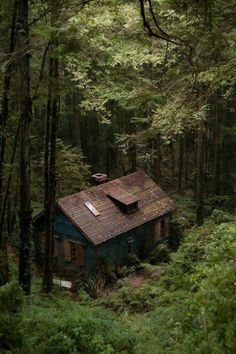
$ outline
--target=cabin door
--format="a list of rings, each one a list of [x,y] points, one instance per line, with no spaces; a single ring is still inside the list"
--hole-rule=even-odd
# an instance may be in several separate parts
[[[168,217],[163,219],[155,222],[154,227],[154,238],[156,242],[160,241],[165,238],[168,237],[169,231]]]
[[[85,257],[84,250],[84,246],[77,242],[74,242],[70,240],[65,240],[64,245],[64,257],[65,261],[75,264],[79,266],[83,266],[85,263]]]
[[[154,238],[156,242],[160,241],[161,239],[161,225],[160,221],[156,221],[154,225]]]

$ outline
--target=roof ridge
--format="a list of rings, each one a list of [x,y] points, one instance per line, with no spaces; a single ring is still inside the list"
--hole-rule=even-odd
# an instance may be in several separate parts
[[[65,199],[70,198],[74,196],[77,197],[77,195],[83,192],[87,193],[88,192],[94,190],[98,190],[102,189],[103,190],[105,186],[109,185],[114,183],[114,185],[116,181],[121,181],[125,179],[130,179],[132,175],[133,176],[136,175],[140,173],[142,173],[146,176],[148,177],[148,175],[141,169],[128,175],[126,175],[104,183],[96,186],[92,186],[84,190],[77,192],[73,193],[69,195],[58,199],[57,204],[61,201]]]

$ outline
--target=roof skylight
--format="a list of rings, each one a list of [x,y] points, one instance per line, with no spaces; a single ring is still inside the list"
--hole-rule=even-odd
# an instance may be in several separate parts
[[[99,216],[100,214],[100,213],[89,201],[85,201],[87,202],[84,202],[84,204],[94,216]]]

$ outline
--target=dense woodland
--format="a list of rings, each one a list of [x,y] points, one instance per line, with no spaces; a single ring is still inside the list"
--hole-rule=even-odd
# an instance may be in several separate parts
[[[235,0],[96,0],[1,0],[0,10],[0,225],[0,352],[7,353],[167,353],[236,353],[235,265],[236,219],[236,31]],[[173,228],[179,247],[162,244],[149,261],[140,264],[137,259],[121,274],[108,277],[110,282],[118,284],[116,289],[108,296],[101,295],[107,281],[104,276],[87,278],[83,290],[71,296],[53,284],[53,224],[56,199],[89,187],[89,175],[98,172],[108,173],[109,180],[131,173],[141,168],[174,198],[179,207],[173,219]],[[46,217],[46,254],[43,274],[38,274],[34,262],[32,238],[32,219],[43,209]],[[147,279],[146,283],[135,290],[130,288],[127,279],[141,267],[150,275],[153,267],[161,268],[161,279]]]

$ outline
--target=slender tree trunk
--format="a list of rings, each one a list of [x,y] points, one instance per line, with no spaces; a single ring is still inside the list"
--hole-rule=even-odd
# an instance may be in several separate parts
[[[178,190],[181,191],[182,189],[182,182],[183,166],[184,149],[184,146],[183,139],[184,138],[180,137],[179,142],[179,163],[178,180]]]
[[[52,91],[51,85],[52,75],[52,65],[53,67],[52,59],[50,59],[49,68],[49,86],[48,90],[47,111],[45,123],[45,129],[44,152],[44,212],[46,228],[45,233],[45,250],[44,269],[43,288],[45,292],[51,291],[52,287],[52,267],[51,265],[52,259],[51,255],[52,251],[52,244],[51,237],[52,239],[51,220],[50,193],[50,184],[49,177],[50,175],[49,170],[50,148],[51,126],[51,113],[52,95],[51,91]]]
[[[81,140],[80,121],[80,114],[79,99],[80,101],[79,94],[79,89],[75,89],[75,90],[73,93],[73,104],[74,122],[74,132],[75,142],[77,147],[81,148]]]
[[[135,142],[132,142],[130,148],[130,157],[131,167],[131,171],[132,173],[136,171],[137,167],[137,153],[136,146]]]
[[[189,181],[188,180],[188,149],[187,138],[185,135],[184,142],[185,158],[185,182]]]
[[[8,197],[6,212],[7,232],[8,238],[10,242],[12,240],[12,236],[14,233],[15,228],[16,224],[17,216],[19,211],[18,208],[18,203],[19,197],[18,188],[14,188],[11,192],[11,197],[9,193],[9,199]],[[18,176],[19,178],[19,173]]]
[[[30,129],[32,112],[32,108],[30,92],[30,64],[29,41],[28,10],[29,12],[28,4],[28,0],[18,0],[19,8],[19,29],[18,33],[19,49],[21,56],[19,64],[22,96],[21,102],[20,123],[20,209],[19,214],[20,230],[19,253],[19,282],[27,296],[30,293],[31,287],[30,254],[31,246],[31,205],[30,201],[31,197],[30,192]]]
[[[160,183],[161,175],[161,150],[160,143],[161,145],[160,137],[161,136],[157,135],[155,140],[154,141],[154,174],[154,178],[156,183]]]
[[[137,146],[135,140],[134,142],[135,138],[134,136],[136,132],[135,129],[135,128],[131,121],[130,121],[128,129],[129,131],[130,136],[131,134],[131,139],[129,149],[129,154],[130,170],[132,173],[136,171],[137,167]]]
[[[174,152],[174,143],[172,140],[171,145],[171,165],[172,179],[174,179],[175,175],[175,167]]]
[[[9,46],[8,54],[10,58],[8,63],[6,66],[3,82],[3,92],[1,105],[0,120],[1,133],[3,133],[1,137],[0,144],[0,210],[2,216],[3,202],[4,198],[3,193],[3,182],[4,168],[5,156],[6,140],[4,135],[6,126],[8,121],[9,113],[9,93],[11,84],[12,62],[12,58],[11,57],[15,47],[15,29],[17,5],[16,0],[13,0],[13,11],[11,28]],[[7,256],[7,247],[6,240],[3,235],[4,223],[4,218],[1,217],[0,220],[0,286],[6,284],[9,279],[9,274]]]
[[[43,291],[46,293],[50,293],[53,288],[53,239],[54,229],[53,231],[55,209],[56,191],[56,140],[59,116],[59,95],[58,91],[59,77],[58,59],[51,54],[50,62],[49,77],[49,87],[47,109],[47,117],[45,127],[45,133],[44,178],[45,187],[44,210],[45,218],[46,222],[45,247],[44,272],[43,281]],[[57,2],[51,2],[51,21],[53,27],[56,21],[57,7]],[[58,43],[54,40],[51,50],[55,49]]]
[[[45,279],[48,279],[46,290],[48,292],[52,291],[53,271],[53,249],[54,243],[53,245],[54,225],[55,208],[56,196],[56,140],[58,124],[59,114],[59,105],[58,86],[57,88],[58,82],[58,60],[54,58],[53,69],[53,77],[55,81],[55,85],[56,85],[54,93],[52,100],[51,128],[50,152],[49,169],[49,206],[50,210],[49,215],[48,232],[50,232],[50,236],[48,238],[48,255],[50,255],[50,260],[44,264],[48,263],[48,267],[45,267]]]
[[[211,150],[212,140],[211,134],[212,128],[210,122],[207,123],[205,130],[206,130],[204,138],[204,191],[205,195],[208,195],[209,183],[208,184],[209,178],[209,173],[211,170],[211,154],[212,148]]]
[[[0,225],[4,225],[4,223],[8,201],[10,195],[10,191],[12,176],[13,165],[14,163],[16,153],[18,140],[20,129],[20,123],[19,123],[16,131],[15,136],[13,148],[11,157],[10,162],[10,173],[8,176],[5,189],[5,193],[3,197],[2,204],[2,206],[0,214]]]
[[[220,127],[218,113],[218,104],[216,100],[215,109],[215,117],[213,125],[213,194],[216,195],[220,193],[219,179],[220,173]]]
[[[197,225],[202,225],[204,221],[203,206],[204,181],[204,123],[203,121],[199,121],[198,125],[197,136],[197,161],[196,182],[196,221]]]

